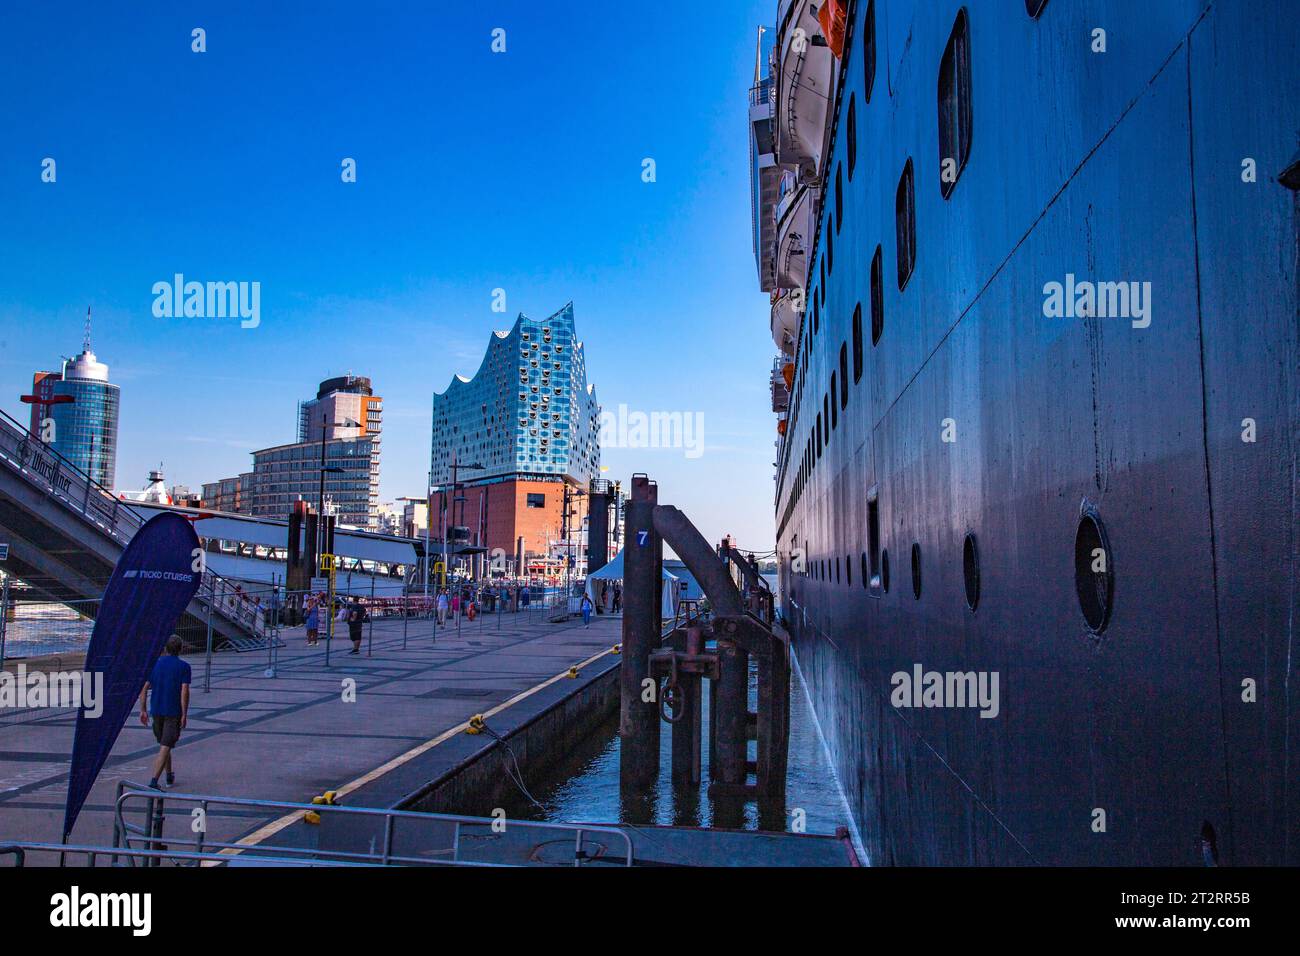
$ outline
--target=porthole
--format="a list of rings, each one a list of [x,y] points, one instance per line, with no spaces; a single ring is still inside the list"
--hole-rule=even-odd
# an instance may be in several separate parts
[[[968,607],[973,611],[977,608],[980,597],[980,575],[979,558],[976,539],[973,533],[968,533],[965,538],[963,550],[963,570],[966,602]]]
[[[883,261],[882,246],[878,245],[871,264],[870,275],[871,338],[873,349],[878,343],[883,333],[884,318],[883,311]]]
[[[913,543],[911,550],[911,559],[912,587],[915,599],[919,600],[922,592],[921,570],[921,551],[919,543]]]
[[[904,289],[914,270],[916,259],[916,235],[913,164],[909,157],[904,167],[896,192],[897,285],[900,292]]]
[[[848,358],[847,343],[842,343],[839,355],[839,365],[840,387],[839,400],[841,409],[846,408],[848,399]]]
[[[873,90],[876,71],[876,60],[877,56],[876,43],[875,0],[869,0],[866,11],[863,35],[864,87],[864,98],[866,102],[870,102]]]
[[[852,320],[852,335],[854,348],[853,363],[853,379],[855,384],[861,379],[863,368],[863,339],[862,316],[862,306],[859,302],[855,308]]]
[[[942,196],[946,199],[950,196],[969,158],[973,125],[972,120],[969,21],[965,8],[959,11],[941,63],[938,81],[938,128],[940,172],[939,181]]]
[[[1096,634],[1102,633],[1108,624],[1112,606],[1114,585],[1113,564],[1105,529],[1095,511],[1089,509],[1081,516],[1076,535],[1075,550],[1075,566],[1076,588],[1080,608],[1089,629]]]
[[[843,208],[842,167],[837,164],[835,178],[835,193],[834,197],[835,211],[835,232],[837,233],[841,230],[843,217]]]
[[[851,556],[846,556],[845,561],[845,567],[846,583],[848,586],[852,586],[852,567]]]
[[[847,132],[848,178],[851,183],[852,181],[856,163],[857,142],[856,133],[856,94],[851,94],[847,120],[848,127]]]

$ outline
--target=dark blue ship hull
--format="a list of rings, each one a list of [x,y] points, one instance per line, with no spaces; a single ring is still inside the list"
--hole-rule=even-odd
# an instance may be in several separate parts
[[[797,656],[865,846],[874,864],[1300,864],[1300,682],[1296,450],[1300,435],[1300,357],[1297,284],[1300,202],[1281,177],[1300,147],[1300,8],[1289,2],[1161,0],[1147,4],[1050,0],[1036,17],[1014,0],[968,0],[971,151],[949,196],[942,194],[938,109],[944,53],[963,5],[955,0],[875,0],[877,70],[869,103],[864,94],[864,0],[851,5],[820,222],[810,248],[810,299],[818,301],[818,330],[804,313],[776,504],[782,597]],[[923,670],[999,675],[1000,709],[992,718],[971,707],[899,707],[894,676]],[[1149,282],[1148,316],[1050,315],[1050,283]],[[914,167],[915,270],[899,290],[898,188],[909,159]],[[877,245],[883,252],[883,324],[872,344],[871,268]],[[860,305],[865,324],[861,375],[830,385],[855,353],[853,315]],[[1099,606],[1086,607],[1094,548],[1099,540],[1107,570]],[[849,98],[855,102],[856,170],[846,174]],[[1094,52],[1097,28],[1105,31],[1106,52]]]

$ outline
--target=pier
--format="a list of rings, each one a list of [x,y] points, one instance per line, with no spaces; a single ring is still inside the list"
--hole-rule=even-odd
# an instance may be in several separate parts
[[[376,817],[321,810],[321,823],[308,823],[303,808],[258,805],[265,803],[310,804],[328,792],[342,808],[440,812],[450,805],[481,819],[479,829],[485,834],[506,788],[514,788],[496,737],[505,738],[527,778],[543,773],[546,764],[618,706],[620,618],[599,614],[586,629],[578,617],[555,624],[549,614],[520,612],[449,621],[434,634],[432,619],[376,619],[359,656],[347,656],[348,642],[337,637],[327,667],[323,645],[307,648],[300,628],[285,630],[272,677],[267,675],[268,653],[214,655],[210,691],[205,692],[203,656],[190,655],[193,679],[189,723],[174,753],[177,783],[163,792],[169,834],[186,824],[194,806],[182,794],[223,798],[207,805],[204,842],[232,859],[264,854],[284,862],[271,847],[366,852]],[[45,710],[0,717],[0,804],[5,842],[58,843],[75,712]],[[743,865],[781,862],[848,866],[844,843],[832,837],[620,825],[615,821],[582,821],[611,825],[628,834],[639,862]],[[124,728],[70,838],[73,844],[106,847],[113,841],[115,800],[124,781],[145,782],[157,749],[151,733],[133,717]],[[496,839],[462,842],[475,848],[465,862],[518,864],[572,863],[571,836],[540,823],[511,828]],[[404,816],[397,831],[436,857],[442,849],[437,832],[423,827],[417,836]],[[75,669],[76,658],[64,656],[48,666]],[[33,853],[29,862],[48,865],[53,858]],[[487,727],[483,733],[469,733],[478,716]],[[140,797],[126,805],[140,819]],[[616,857],[608,837],[597,844]],[[86,856],[69,854],[68,863],[80,865]]]
[[[204,692],[202,655],[189,656],[194,676],[188,725],[175,752],[178,791],[306,802],[330,789],[349,804],[390,807],[492,742],[490,737],[463,733],[476,713],[504,734],[616,665],[617,626],[599,618],[586,630],[579,621],[552,625],[542,615],[522,613],[465,620],[438,629],[435,639],[430,619],[411,619],[404,640],[401,620],[376,620],[371,641],[356,658],[347,655],[348,642],[336,636],[329,668],[324,665],[324,645],[306,648],[299,629],[286,631],[274,677],[266,677],[266,655],[215,654],[210,692]],[[74,720],[73,711],[48,711],[0,718],[0,805],[7,840],[58,841]],[[107,844],[111,836],[113,792],[119,779],[146,780],[157,749],[151,731],[133,718],[123,729],[72,836],[82,842]],[[207,831],[212,840],[248,839],[250,845],[276,832],[276,820],[210,814]],[[355,702],[344,701],[348,681],[355,681]]]

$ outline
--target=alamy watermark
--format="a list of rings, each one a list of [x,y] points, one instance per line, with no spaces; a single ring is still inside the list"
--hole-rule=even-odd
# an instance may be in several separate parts
[[[704,451],[704,417],[702,412],[659,411],[629,411],[627,404],[620,404],[616,411],[602,410],[599,423],[599,441],[602,449],[618,448],[631,449],[657,448],[672,449],[683,449],[687,459],[699,459]]]
[[[1043,286],[1043,315],[1048,318],[1126,318],[1131,320],[1132,327],[1144,329],[1151,325],[1152,285],[1150,281],[1093,282],[1085,280],[1078,283],[1074,274],[1068,273],[1064,283],[1052,281]]]
[[[28,672],[25,663],[18,663],[14,673],[0,671],[0,709],[13,708],[84,708],[86,717],[97,718],[103,714],[103,672],[72,671]]]
[[[159,318],[185,317],[206,318],[240,317],[242,329],[257,328],[260,323],[260,281],[210,282],[186,281],[183,274],[175,274],[172,283],[164,280],[153,284],[152,293],[155,297],[152,314]]]
[[[999,672],[951,672],[925,671],[921,663],[915,663],[911,671],[897,671],[891,677],[891,703],[898,708],[979,708],[981,718],[996,718],[1000,712]]]

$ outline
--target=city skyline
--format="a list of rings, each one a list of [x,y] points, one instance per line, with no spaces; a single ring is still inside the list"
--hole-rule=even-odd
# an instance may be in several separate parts
[[[699,24],[715,50],[693,78],[663,74],[660,51],[681,41],[673,18],[618,11],[590,25],[588,66],[608,79],[592,85],[553,51],[573,41],[561,16],[512,3],[485,13],[453,9],[437,15],[439,63],[429,70],[426,40],[408,24],[375,18],[356,30],[321,16],[297,45],[301,18],[282,10],[177,11],[155,4],[148,22],[127,31],[105,11],[91,10],[71,36],[51,12],[17,10],[11,36],[47,37],[49,44],[0,41],[0,77],[19,93],[7,106],[11,146],[0,159],[0,202],[7,210],[0,267],[0,406],[24,422],[32,371],[73,350],[86,305],[95,307],[97,350],[123,389],[117,486],[139,488],[161,459],[169,483],[192,487],[251,469],[249,452],[285,442],[283,423],[320,380],[349,373],[370,376],[386,405],[381,502],[422,493],[428,467],[432,396],[454,375],[472,376],[492,332],[508,330],[516,314],[546,315],[568,300],[581,312],[591,376],[605,408],[702,415],[703,455],[653,447],[601,449],[606,478],[652,473],[667,499],[698,512],[710,537],[730,533],[757,551],[772,547],[773,433],[767,394],[751,373],[771,365],[765,296],[752,290],[753,264],[741,241],[750,230],[744,90],[753,74],[753,24],[771,17],[767,3],[752,3],[747,12],[706,10]],[[200,284],[259,283],[260,321],[248,328],[237,317],[159,316],[154,288],[178,275]],[[267,104],[265,116],[248,128],[241,104],[252,97]],[[207,52],[192,53],[189,32],[198,24],[207,30]],[[355,54],[360,48],[389,50],[382,68]],[[507,29],[507,52],[491,53],[492,29]],[[56,181],[41,182],[44,158],[56,161]],[[516,92],[526,80],[540,95],[522,102]],[[348,158],[355,161],[355,183],[341,177]]]

